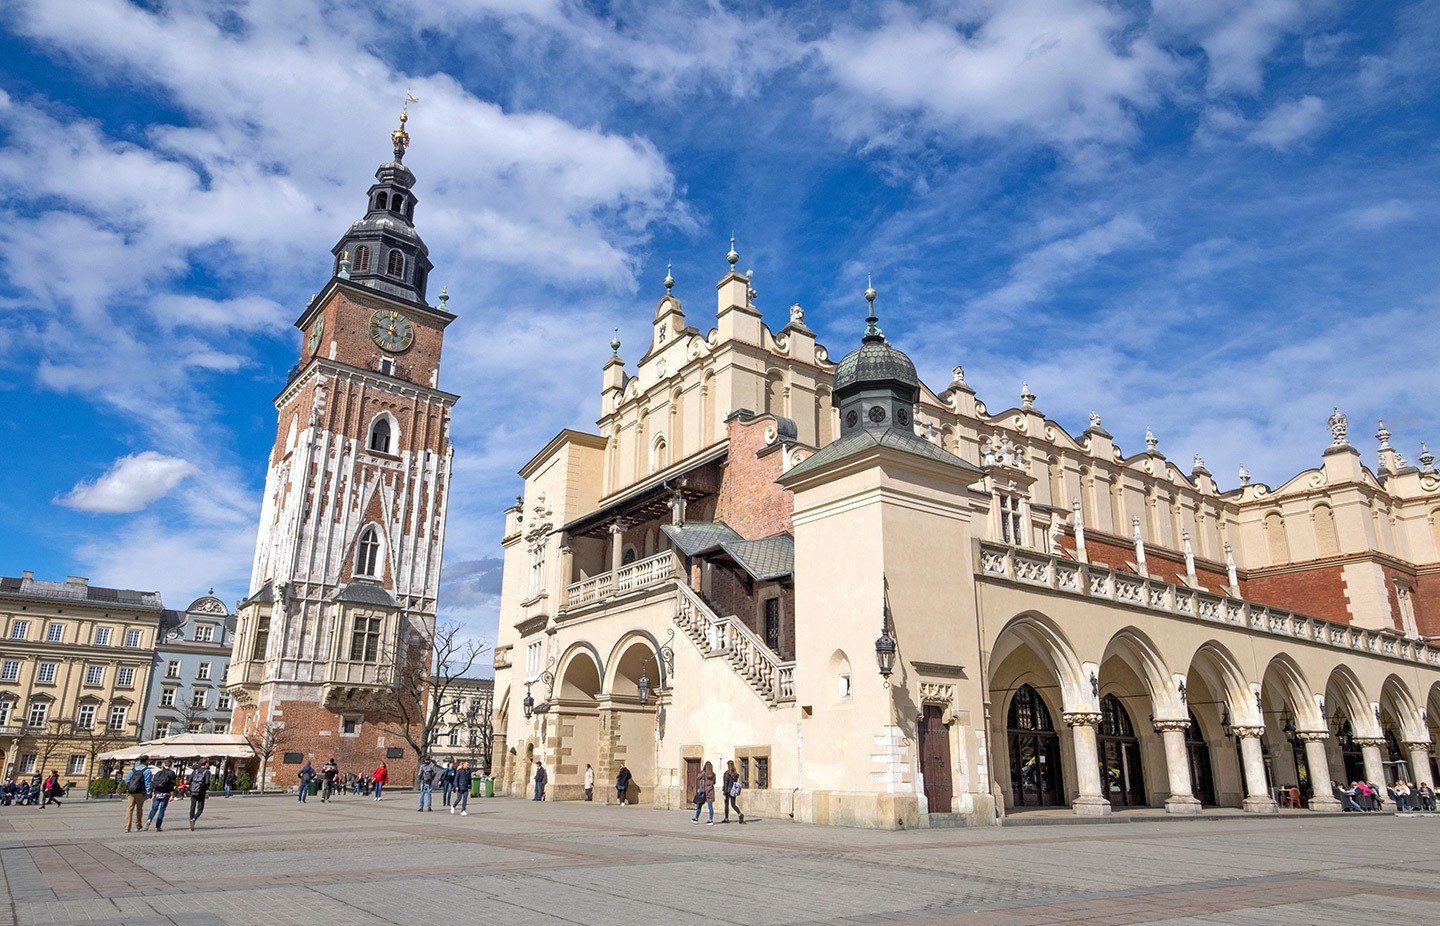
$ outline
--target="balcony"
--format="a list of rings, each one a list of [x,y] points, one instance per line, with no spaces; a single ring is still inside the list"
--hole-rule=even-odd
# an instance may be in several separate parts
[[[324,680],[323,695],[325,702],[330,705],[366,698],[378,691],[391,689],[397,682],[396,668],[389,662],[367,662],[336,659],[327,666]]]
[[[566,589],[562,610],[575,610],[610,599],[668,583],[683,576],[683,566],[672,550],[668,550],[613,571],[594,576],[570,585]]]

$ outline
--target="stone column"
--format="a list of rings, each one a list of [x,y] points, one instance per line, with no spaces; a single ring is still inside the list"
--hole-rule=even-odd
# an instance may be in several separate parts
[[[1279,809],[1269,790],[1265,774],[1261,739],[1264,733],[1264,726],[1235,726],[1232,732],[1241,739],[1242,771],[1246,796],[1243,803],[1244,810],[1250,813],[1277,814]]]
[[[1169,784],[1171,793],[1165,802],[1166,812],[1171,814],[1192,815],[1201,813],[1202,805],[1193,793],[1189,763],[1189,755],[1185,735],[1190,725],[1188,720],[1158,720],[1154,722],[1154,730],[1162,736]]]
[[[621,568],[623,560],[623,537],[624,523],[618,520],[610,524],[611,560],[611,571],[615,572]]]
[[[1361,747],[1364,767],[1367,781],[1376,785],[1381,789],[1382,794],[1387,785],[1381,749],[1385,744],[1384,738],[1366,738],[1356,737],[1353,741],[1357,746]]]
[[[1403,743],[1409,757],[1412,791],[1422,783],[1428,784],[1433,788],[1435,783],[1432,779],[1429,757],[1430,742],[1416,742],[1412,741]]]
[[[1325,742],[1329,737],[1328,731],[1300,731],[1295,735],[1305,743],[1306,759],[1313,793],[1310,802],[1311,811],[1330,812],[1341,812],[1343,808],[1340,802],[1333,795],[1331,788],[1331,778],[1325,746]]]
[[[1098,747],[1095,729],[1103,718],[1099,711],[1075,711],[1062,714],[1064,722],[1072,728],[1077,775],[1078,795],[1072,803],[1072,809],[1076,815],[1089,816],[1109,815],[1113,810],[1103,791],[1099,768]]]

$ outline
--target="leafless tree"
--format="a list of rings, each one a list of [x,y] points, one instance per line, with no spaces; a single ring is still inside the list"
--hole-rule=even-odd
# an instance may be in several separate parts
[[[259,791],[264,794],[266,775],[269,761],[287,742],[288,736],[283,723],[271,721],[266,723],[263,727],[246,735],[249,745],[262,760],[258,780]]]
[[[125,728],[117,729],[104,722],[92,719],[89,726],[82,726],[78,719],[66,723],[69,728],[68,737],[87,757],[85,799],[90,800],[90,785],[94,780],[100,754],[137,742],[139,720],[127,721]]]
[[[438,625],[433,639],[412,642],[397,662],[395,686],[382,694],[377,703],[378,712],[386,718],[379,723],[383,731],[403,739],[414,753],[418,763],[427,755],[437,733],[446,705],[456,697],[456,680],[467,677],[489,646],[465,635],[457,623]]]

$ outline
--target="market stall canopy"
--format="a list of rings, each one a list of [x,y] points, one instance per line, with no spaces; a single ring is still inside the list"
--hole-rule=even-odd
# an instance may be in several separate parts
[[[222,758],[253,758],[257,755],[244,736],[236,734],[198,733],[184,733],[129,746],[101,754],[98,759],[105,761],[131,761],[143,755],[153,759]]]

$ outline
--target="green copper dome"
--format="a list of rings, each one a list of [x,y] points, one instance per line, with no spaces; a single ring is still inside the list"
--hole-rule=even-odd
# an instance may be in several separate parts
[[[862,385],[898,384],[918,391],[919,381],[914,364],[906,354],[882,339],[872,340],[868,339],[861,346],[844,357],[838,365],[834,379],[834,393],[839,396]]]

